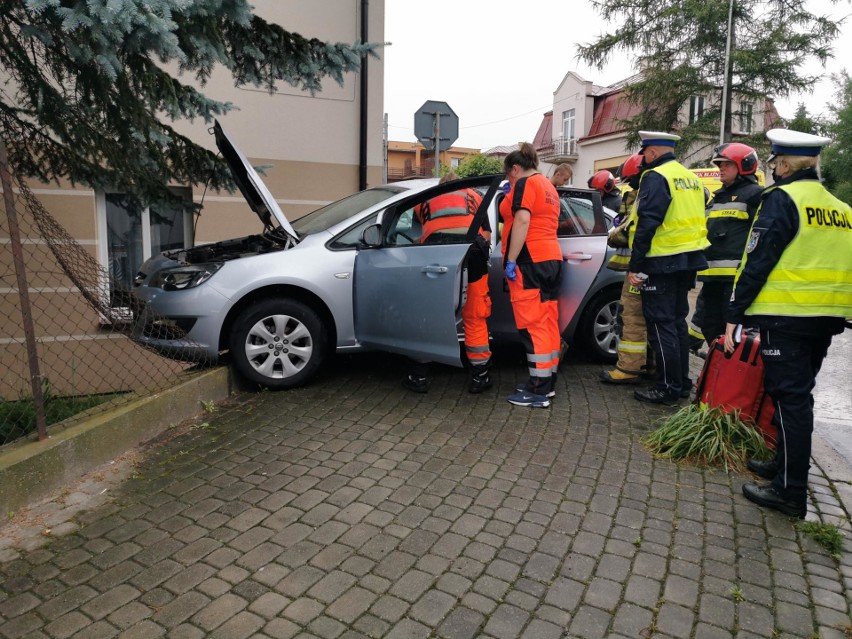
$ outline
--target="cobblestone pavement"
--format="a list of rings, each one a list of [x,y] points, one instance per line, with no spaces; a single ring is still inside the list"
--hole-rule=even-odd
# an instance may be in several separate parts
[[[744,477],[652,459],[638,441],[669,410],[635,403],[631,389],[603,386],[594,379],[600,367],[570,360],[562,370],[555,405],[545,410],[514,407],[503,400],[523,374],[519,358],[498,363],[496,388],[478,397],[464,392],[464,372],[442,368],[427,396],[408,393],[399,386],[401,361],[378,356],[340,359],[333,370],[308,389],[243,396],[172,439],[150,447],[126,479],[72,519],[0,553],[0,637],[136,637],[401,638],[534,637],[848,638],[852,632],[848,595],[852,588],[852,551],[847,517],[817,465],[814,470],[810,519],[825,518],[846,527],[845,551],[836,559],[796,529],[791,520],[748,504],[739,492]]]

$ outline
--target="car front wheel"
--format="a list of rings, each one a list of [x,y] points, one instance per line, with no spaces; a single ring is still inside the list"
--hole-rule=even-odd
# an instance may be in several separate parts
[[[617,324],[617,316],[621,289],[613,287],[601,292],[590,301],[583,316],[583,320],[579,328],[578,342],[583,345],[584,350],[595,360],[605,363],[615,363],[617,359],[617,345],[618,341]]]
[[[243,377],[250,381],[272,389],[286,389],[304,384],[318,371],[327,354],[327,332],[322,320],[313,309],[299,301],[286,299],[269,299],[252,304],[242,311],[234,322],[229,345],[235,369]]]

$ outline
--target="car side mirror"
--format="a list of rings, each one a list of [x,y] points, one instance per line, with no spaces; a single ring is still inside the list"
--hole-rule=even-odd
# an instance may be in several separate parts
[[[379,248],[382,244],[381,224],[374,224],[367,227],[363,232],[361,240],[366,247],[374,248]]]

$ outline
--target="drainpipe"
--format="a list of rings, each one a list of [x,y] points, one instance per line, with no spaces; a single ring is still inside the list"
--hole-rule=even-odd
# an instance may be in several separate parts
[[[359,190],[364,191],[367,187],[367,179],[368,105],[368,72],[367,53],[361,56],[360,83],[360,96],[359,157]],[[369,41],[368,16],[368,10],[369,0],[361,0],[361,40],[363,44]]]

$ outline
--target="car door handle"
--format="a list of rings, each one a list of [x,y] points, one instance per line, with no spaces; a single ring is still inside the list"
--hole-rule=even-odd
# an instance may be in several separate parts
[[[591,254],[576,252],[578,253],[571,253],[563,257],[563,261],[574,260],[578,260],[587,261],[593,259]]]
[[[421,270],[422,273],[428,273],[443,274],[447,273],[448,269],[447,267],[434,265],[424,266]]]

